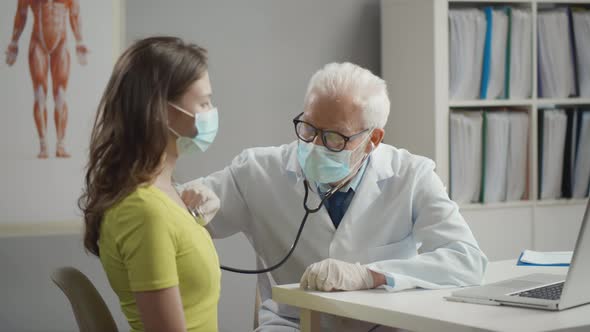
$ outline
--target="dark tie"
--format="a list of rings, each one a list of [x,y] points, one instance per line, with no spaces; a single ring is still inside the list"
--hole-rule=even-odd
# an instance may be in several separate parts
[[[347,192],[338,191],[331,197],[327,200],[326,205],[328,212],[335,227],[338,228],[339,225],[354,195],[354,191],[351,187]]]

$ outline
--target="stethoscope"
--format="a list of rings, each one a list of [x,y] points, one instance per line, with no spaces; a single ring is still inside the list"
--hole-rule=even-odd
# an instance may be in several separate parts
[[[341,182],[341,183],[327,191],[316,208],[310,208],[308,205],[308,199],[310,188],[309,181],[305,178],[303,182],[305,190],[303,205],[305,210],[305,214],[301,222],[295,239],[286,255],[277,263],[269,267],[262,269],[249,270],[245,269],[240,269],[223,265],[219,265],[221,269],[226,271],[243,274],[258,274],[270,272],[280,267],[289,259],[296,248],[309,215],[318,212],[323,207],[324,203],[343,187],[350,182],[350,179]],[[203,218],[203,214],[198,207],[192,208],[187,207],[188,212],[190,213],[195,220]]]
[[[323,206],[326,201],[352,180],[353,176],[356,172],[355,172],[344,179],[336,186],[327,191],[324,195],[317,207],[312,209],[308,205],[308,199],[310,187],[308,180],[304,178],[303,182],[305,191],[303,203],[305,214],[301,222],[295,239],[286,255],[277,263],[269,267],[262,269],[249,270],[236,268],[223,265],[220,265],[220,268],[225,271],[243,274],[260,274],[270,272],[280,267],[290,258],[296,247],[300,239],[304,227],[310,214],[317,213]],[[192,209],[187,207],[187,209],[192,216],[196,219],[202,218],[203,216],[199,209]],[[364,157],[359,164],[363,164],[365,162],[369,155]]]
[[[236,273],[245,274],[258,274],[270,272],[280,267],[290,258],[296,247],[300,239],[303,230],[309,215],[317,212],[321,209],[325,202],[343,187],[348,181],[342,183],[326,192],[324,196],[317,207],[312,209],[308,207],[309,185],[308,180],[304,178],[304,184],[305,192],[303,206],[305,210],[305,214],[302,220],[295,239],[286,255],[277,263],[269,267],[263,269],[249,270],[235,268],[222,265],[219,267],[223,270]]]

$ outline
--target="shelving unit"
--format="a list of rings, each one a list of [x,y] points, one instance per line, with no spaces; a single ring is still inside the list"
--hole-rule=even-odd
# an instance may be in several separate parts
[[[534,103],[530,98],[525,100],[478,100],[456,101],[449,101],[449,108],[465,108],[470,107],[468,108],[481,107],[501,107],[524,106],[530,106]]]
[[[570,200],[566,199],[543,201],[537,199],[538,186],[537,125],[539,109],[563,106],[572,107],[586,105],[590,106],[590,98],[543,99],[537,97],[537,13],[539,8],[555,4],[590,5],[590,0],[582,1],[541,0],[511,1],[482,0],[478,1],[456,0],[381,0],[382,75],[387,82],[391,105],[391,111],[384,142],[433,159],[437,164],[437,172],[445,184],[449,187],[450,170],[449,165],[449,115],[451,109],[483,109],[509,107],[523,108],[529,111],[530,118],[529,135],[529,198],[525,201],[461,205],[460,209],[484,250],[493,259],[514,258],[522,249],[555,250],[572,250],[587,200]],[[481,6],[491,5],[496,6],[508,5],[529,8],[532,14],[533,50],[532,72],[533,92],[531,98],[522,100],[499,99],[495,100],[449,100],[449,45],[448,10],[455,6],[463,7],[468,5]]]

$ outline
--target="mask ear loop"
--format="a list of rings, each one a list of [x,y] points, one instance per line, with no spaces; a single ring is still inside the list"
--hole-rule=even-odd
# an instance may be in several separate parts
[[[175,109],[193,118],[196,118],[196,114],[194,115],[189,112],[185,110],[179,106],[173,103],[168,101],[167,103]],[[175,135],[178,137],[185,137],[181,135],[178,132],[173,129],[168,125],[168,129]],[[197,128],[197,132],[198,134],[198,130]]]
[[[182,136],[178,134],[175,130],[168,126],[168,128],[172,133],[178,137],[180,137]]]
[[[374,150],[375,149],[374,144],[370,139],[373,129],[372,129],[370,133],[367,137],[369,137],[369,141],[371,145],[371,151],[364,156],[354,167],[356,170],[350,174],[356,174],[360,168],[359,166],[363,164],[369,157],[370,155]],[[352,176],[347,181],[347,182],[350,181],[351,178],[352,180]],[[358,166],[358,169],[356,169],[357,168]]]
[[[179,106],[171,102],[167,102],[168,104],[177,110],[193,118],[197,117],[196,116],[185,110]]]

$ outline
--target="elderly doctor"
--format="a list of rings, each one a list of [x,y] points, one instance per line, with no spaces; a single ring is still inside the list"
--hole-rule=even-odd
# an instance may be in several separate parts
[[[187,184],[183,195],[188,206],[199,207],[211,220],[207,228],[215,238],[223,238],[243,231],[257,252],[259,268],[272,265],[281,260],[292,244],[303,217],[304,179],[308,180],[311,190],[308,203],[311,209],[319,205],[324,193],[339,184],[342,188],[328,200],[320,211],[310,215],[299,244],[292,256],[283,266],[257,278],[263,304],[259,313],[260,326],[256,331],[298,331],[298,314],[294,309],[271,301],[271,289],[273,285],[299,282],[303,288],[325,291],[370,289],[380,287],[390,291],[419,287],[428,289],[479,284],[483,277],[487,261],[454,202],[450,200],[431,160],[382,143],[390,105],[384,81],[367,70],[350,63],[332,63],[315,73],[311,79],[304,101],[304,112],[293,119],[297,141],[282,146],[247,149],[234,159],[230,166],[205,178]],[[354,330],[367,331],[372,326],[331,317],[322,320],[334,331]],[[220,198],[221,208],[217,212],[216,195]]]

